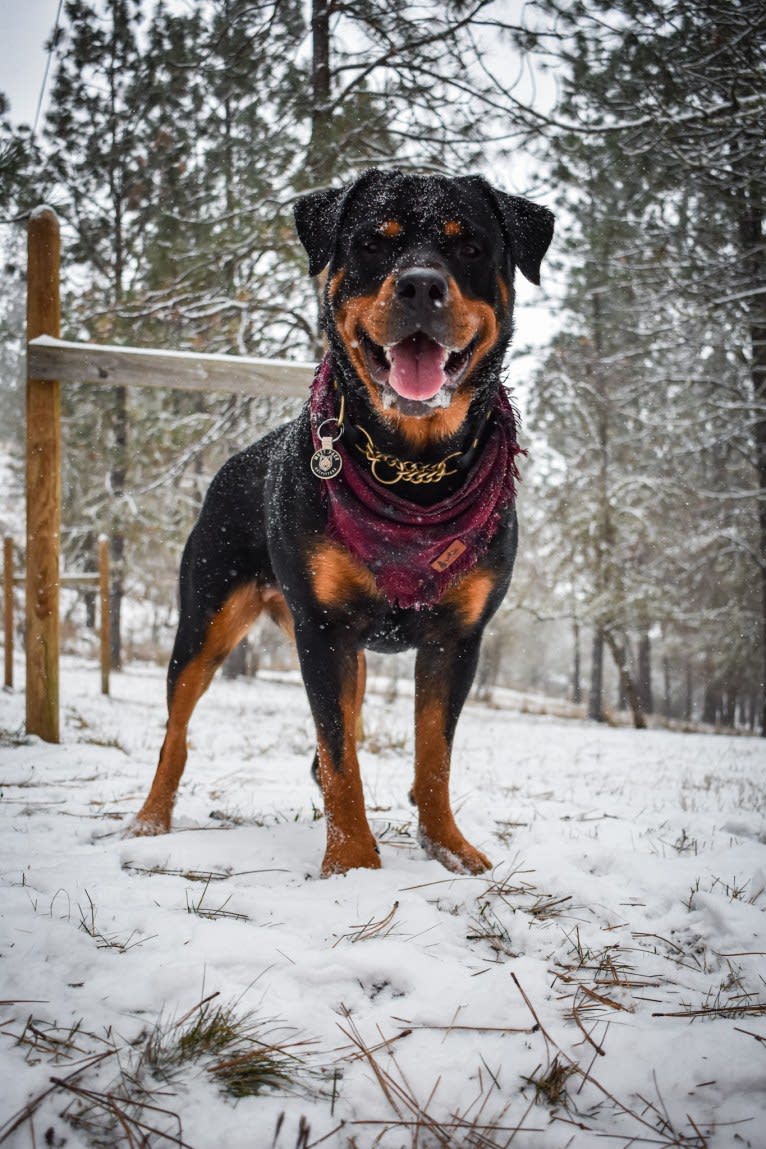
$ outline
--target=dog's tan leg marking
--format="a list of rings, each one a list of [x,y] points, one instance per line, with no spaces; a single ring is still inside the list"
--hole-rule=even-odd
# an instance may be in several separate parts
[[[209,685],[217,669],[247,632],[262,608],[266,608],[270,614],[280,616],[283,607],[288,617],[279,619],[285,626],[290,615],[283,599],[275,592],[259,588],[253,583],[235,590],[211,619],[202,648],[179,673],[169,705],[169,714],[166,731],[155,776],[148,796],[130,831],[136,836],[168,832],[170,828],[173,804],[187,758],[187,728],[196,704]]]
[[[426,693],[416,685],[416,745],[415,780],[411,796],[419,811],[418,839],[426,853],[454,872],[477,874],[491,867],[491,862],[484,854],[468,842],[457,827],[450,805],[449,784],[451,746],[446,734],[446,705],[443,699]]]
[[[321,870],[322,876],[344,873],[353,868],[380,868],[381,863],[375,840],[367,821],[363,791],[356,749],[355,733],[361,700],[360,687],[362,659],[357,665],[357,674],[345,683],[341,698],[341,712],[343,724],[343,753],[341,766],[337,769],[320,732],[318,745],[319,778],[323,794],[327,827],[327,844]]]

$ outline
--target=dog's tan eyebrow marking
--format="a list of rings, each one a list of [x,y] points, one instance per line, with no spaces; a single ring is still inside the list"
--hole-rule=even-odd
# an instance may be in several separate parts
[[[444,233],[449,237],[457,237],[463,234],[463,225],[457,220],[449,220],[444,223],[443,228]]]
[[[330,298],[334,299],[338,292],[342,284],[345,277],[345,269],[341,268],[335,273],[330,281],[328,290]]]
[[[395,238],[401,235],[403,230],[401,223],[394,219],[388,219],[380,225],[379,230],[383,235],[389,238]]]

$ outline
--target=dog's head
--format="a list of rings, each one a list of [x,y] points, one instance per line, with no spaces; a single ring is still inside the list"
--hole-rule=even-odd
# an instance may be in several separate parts
[[[538,284],[540,265],[553,235],[553,215],[547,208],[494,189],[481,177],[450,178],[371,169],[348,187],[318,191],[301,198],[294,207],[298,234],[309,255],[309,273],[315,275],[328,266],[324,322],[333,355],[343,374],[361,382],[376,414],[421,437],[425,430],[439,437],[451,434],[462,423],[476,389],[495,384],[512,329],[514,268]]]

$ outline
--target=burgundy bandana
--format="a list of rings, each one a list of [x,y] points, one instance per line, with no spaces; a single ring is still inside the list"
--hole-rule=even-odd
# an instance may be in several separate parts
[[[473,567],[489,547],[503,515],[515,500],[515,482],[520,476],[514,460],[522,451],[516,440],[515,416],[506,392],[500,386],[495,399],[490,434],[459,489],[449,497],[426,508],[396,494],[391,488],[375,481],[356,448],[345,449],[342,436],[332,444],[342,459],[342,469],[335,479],[321,480],[328,508],[329,534],[372,571],[379,590],[391,604],[406,608],[430,606],[437,602],[451,583]],[[337,401],[333,386],[331,361],[327,354],[315,375],[310,400],[312,434],[315,447],[321,446],[317,430],[322,422],[337,416]]]

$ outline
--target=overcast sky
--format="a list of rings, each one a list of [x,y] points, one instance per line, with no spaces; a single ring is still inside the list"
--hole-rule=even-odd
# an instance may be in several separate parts
[[[44,76],[47,56],[44,45],[54,29],[59,0],[0,0],[0,90],[6,94],[11,104],[11,118],[14,123],[33,123]]]

